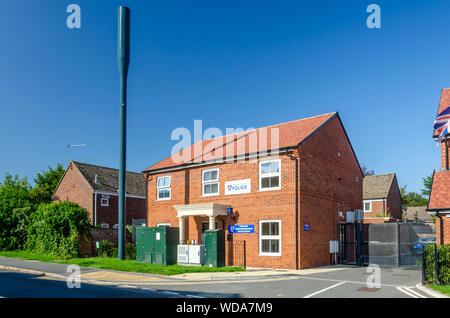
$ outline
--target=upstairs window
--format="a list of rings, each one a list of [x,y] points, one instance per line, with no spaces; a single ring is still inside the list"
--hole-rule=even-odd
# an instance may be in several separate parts
[[[101,206],[106,207],[110,206],[109,205],[109,195],[107,194],[102,194],[101,201]]]
[[[271,190],[277,190],[281,188],[281,159],[275,159],[277,160],[261,161],[259,164],[259,187],[260,191]]]
[[[171,190],[170,185],[171,177],[169,176],[165,176],[161,177],[158,177],[157,184],[157,200],[169,200],[171,197]]]
[[[208,170],[203,170],[202,175],[202,194],[203,196],[207,196],[218,195],[219,193],[219,169],[210,169]]]

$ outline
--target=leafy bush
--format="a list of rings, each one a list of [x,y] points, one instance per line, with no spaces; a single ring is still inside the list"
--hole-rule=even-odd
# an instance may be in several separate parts
[[[27,207],[32,208],[29,192],[32,189],[25,178],[20,179],[17,175],[13,177],[9,174],[7,174],[4,180],[0,185],[0,250],[14,250],[20,248],[25,242],[24,240],[26,236],[21,235],[16,236],[18,230],[17,226],[21,223],[24,216],[24,210],[16,210]],[[30,209],[26,214],[31,213]]]
[[[99,243],[99,247],[97,250],[97,255],[100,257],[111,257],[113,256],[114,244],[111,242],[107,240],[103,240]]]
[[[27,246],[31,251],[47,255],[52,255],[65,258],[70,258],[77,257],[80,249],[79,238],[89,236],[90,225],[87,211],[76,203],[70,202],[40,204],[38,208],[31,216],[28,228],[28,239]]]
[[[438,284],[442,285],[446,285],[450,284],[450,245],[437,245],[437,265],[438,269],[437,274]],[[428,245],[423,248],[424,258],[425,281],[428,283],[434,283],[435,279],[435,267],[434,260],[435,254],[434,249],[434,245]]]
[[[134,244],[130,243],[126,243],[125,248],[125,258],[128,259],[132,260],[136,260],[136,246]]]

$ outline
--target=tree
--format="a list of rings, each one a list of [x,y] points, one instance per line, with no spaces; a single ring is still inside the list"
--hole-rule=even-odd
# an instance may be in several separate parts
[[[427,196],[429,196],[431,192],[432,180],[432,175],[431,175],[421,179],[423,180],[423,184],[425,188],[426,189],[421,189],[422,195]]]
[[[25,236],[21,235],[17,235],[18,228],[21,228],[26,221],[22,218],[27,218],[30,213],[30,210],[24,211],[23,208],[31,208],[33,204],[30,199],[30,193],[31,187],[28,183],[26,178],[19,178],[16,174],[13,178],[11,174],[6,174],[4,181],[0,183],[0,249],[9,250],[20,248],[24,243]]]
[[[54,170],[49,166],[47,171],[42,171],[36,175],[36,177],[34,180],[36,184],[31,191],[30,195],[31,195],[33,201],[38,205],[42,203],[48,203],[52,201],[52,195],[55,190],[65,171],[62,165],[58,164]]]
[[[373,175],[375,174],[374,170],[369,170],[365,164],[366,163],[362,163],[361,168],[363,175],[364,176]]]

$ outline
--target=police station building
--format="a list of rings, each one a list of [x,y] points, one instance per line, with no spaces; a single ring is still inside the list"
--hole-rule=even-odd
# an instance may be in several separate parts
[[[334,258],[330,251],[330,241],[338,240],[338,223],[344,222],[345,211],[353,211],[362,208],[362,172],[338,113],[330,113],[198,142],[144,170],[147,182],[147,226],[166,226],[179,227],[180,244],[203,244],[205,230],[214,228],[225,229],[227,265],[237,265],[236,260],[243,257],[247,267],[255,267],[298,269],[331,264]]]

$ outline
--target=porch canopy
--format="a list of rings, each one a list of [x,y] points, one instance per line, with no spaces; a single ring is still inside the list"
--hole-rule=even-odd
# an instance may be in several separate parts
[[[227,209],[229,205],[213,203],[206,203],[202,204],[176,205],[173,206],[177,211],[177,216],[179,219],[179,244],[184,244],[185,232],[185,223],[184,218],[191,216],[202,216],[209,217],[209,229],[215,229],[215,217],[219,215],[227,215]]]

